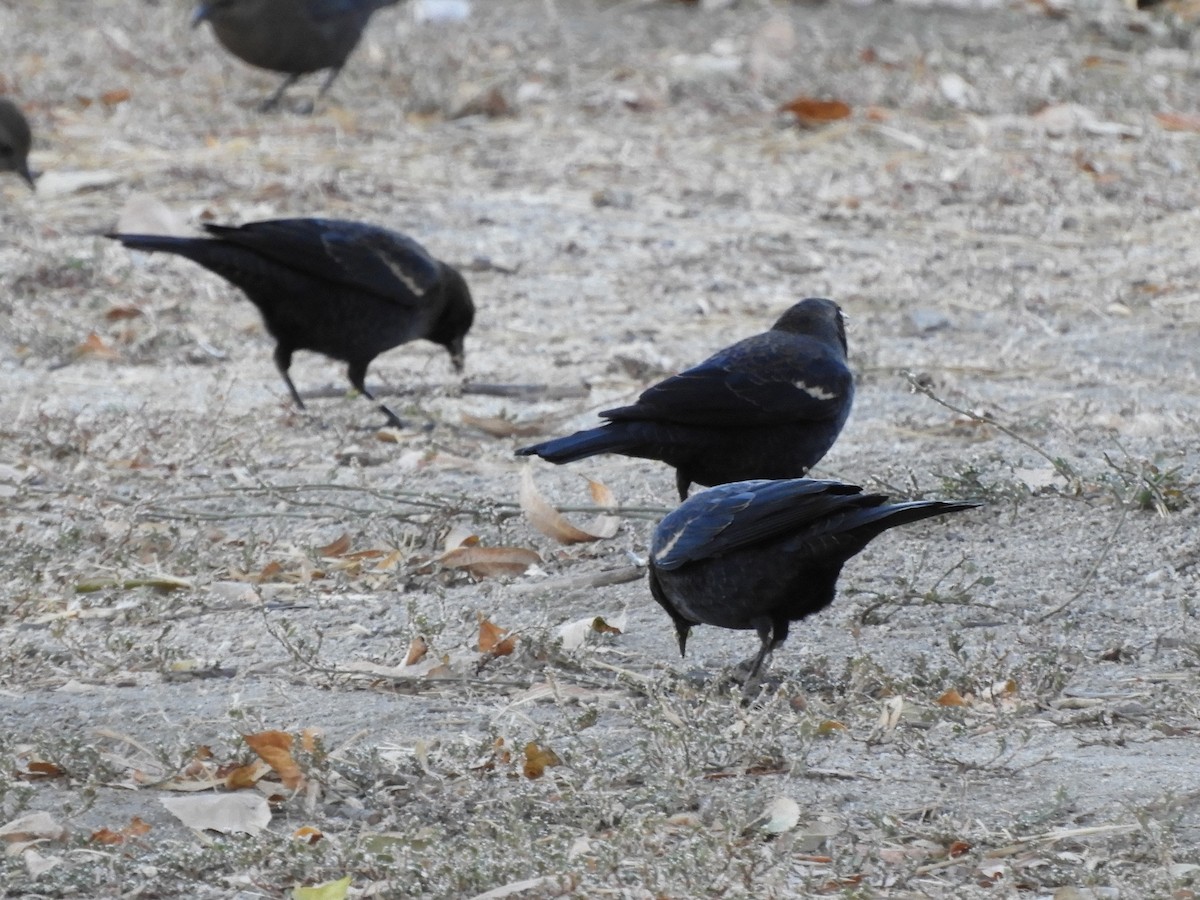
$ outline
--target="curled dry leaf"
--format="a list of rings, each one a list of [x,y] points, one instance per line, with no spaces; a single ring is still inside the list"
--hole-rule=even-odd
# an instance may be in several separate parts
[[[967,706],[968,702],[963,697],[956,689],[950,688],[937,698],[936,703],[942,706]]]
[[[530,742],[525,745],[523,771],[526,778],[533,779],[541,778],[547,768],[561,765],[561,761],[551,748],[541,746],[534,742]]]
[[[272,770],[269,764],[260,759],[247,765],[235,767],[224,776],[224,786],[230,790],[242,790],[251,788],[268,773]]]
[[[807,127],[814,127],[850,117],[852,112],[851,107],[842,101],[832,100],[821,100],[801,95],[779,107],[781,112],[789,112],[795,116],[798,124]]]
[[[1200,116],[1193,114],[1161,113],[1156,113],[1155,118],[1164,130],[1173,131],[1200,132]]]
[[[428,649],[428,644],[422,636],[417,636],[412,639],[403,665],[407,667],[414,665],[426,656]]]
[[[448,551],[463,547],[479,545],[480,539],[473,529],[469,526],[461,524],[455,524],[444,537],[443,550]]]
[[[298,788],[303,780],[303,774],[291,754],[293,739],[291,735],[280,731],[269,731],[243,736],[243,739],[252,750],[278,774],[284,786],[292,791]]]
[[[90,358],[108,360],[120,360],[120,353],[109,345],[96,333],[92,332],[79,344],[73,350],[73,355],[78,358]]]
[[[479,627],[478,648],[480,652],[487,653],[497,657],[509,655],[514,651],[517,636],[491,622],[488,618],[479,614]]]
[[[351,545],[351,539],[348,533],[344,533],[329,544],[316,549],[316,552],[319,556],[329,558],[340,557],[344,555],[348,552]]]
[[[140,317],[144,315],[143,311],[139,308],[135,306],[112,306],[105,312],[104,317],[108,321],[121,321]]]
[[[474,546],[456,548],[442,555],[437,560],[443,567],[465,569],[474,577],[490,577],[521,574],[531,566],[541,562],[541,557],[533,550],[515,547],[499,547],[495,548]]]
[[[107,106],[115,106],[130,100],[132,95],[128,88],[120,88],[105,91],[100,95],[100,99],[103,104]]]
[[[544,425],[537,423],[518,423],[499,417],[477,417],[463,412],[461,418],[463,423],[467,425],[478,429],[493,437],[529,437],[541,434],[544,430]]]
[[[619,526],[619,518],[609,515],[599,515],[587,529],[578,528],[546,501],[536,487],[531,468],[527,467],[522,471],[519,499],[521,509],[534,527],[546,536],[565,544],[586,542],[609,538],[615,535]],[[615,501],[609,489],[597,481],[589,481],[591,493],[599,506],[615,506]]]
[[[295,840],[312,845],[320,841],[323,837],[323,833],[318,829],[312,826],[302,826],[294,831],[292,836]]]

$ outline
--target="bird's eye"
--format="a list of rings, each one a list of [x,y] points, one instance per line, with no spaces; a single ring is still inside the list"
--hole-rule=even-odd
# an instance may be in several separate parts
[[[6,157],[10,157],[14,155],[14,151],[12,147],[7,145],[0,145],[0,156]]]

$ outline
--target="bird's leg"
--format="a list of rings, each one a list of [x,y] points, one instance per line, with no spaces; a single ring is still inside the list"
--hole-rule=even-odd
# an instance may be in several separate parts
[[[691,481],[687,476],[682,469],[676,469],[676,484],[681,502],[687,499]]]
[[[341,66],[336,66],[331,69],[329,74],[324,81],[318,92],[317,97],[319,99],[325,95],[341,72]]]
[[[756,692],[760,685],[762,672],[765,662],[775,647],[785,640],[787,635],[785,626],[782,632],[778,631],[770,618],[762,618],[757,620],[756,627],[761,644],[759,651],[753,659],[749,661],[749,668],[743,686],[742,694],[745,701],[749,701]]]
[[[291,378],[289,373],[292,357],[292,349],[279,343],[274,350],[274,360],[297,406],[302,410],[306,409],[305,405]]]
[[[298,81],[301,76],[297,74],[289,74],[276,91],[268,98],[259,105],[259,112],[268,112],[274,110],[278,105],[282,97],[286,90]]]
[[[366,363],[356,363],[349,364],[348,377],[352,384],[362,395],[376,403],[381,412],[386,416],[390,426],[403,429],[404,423],[385,403],[379,402],[365,386]]]

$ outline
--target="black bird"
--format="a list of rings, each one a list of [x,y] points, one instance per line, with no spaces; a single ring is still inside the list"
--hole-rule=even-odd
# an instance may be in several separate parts
[[[446,347],[457,372],[463,370],[464,338],[473,323],[474,307],[467,283],[456,269],[436,259],[410,237],[383,228],[352,221],[304,218],[259,221],[237,227],[204,224],[212,238],[124,234],[106,235],[135,250],[171,252],[186,257],[236,285],[260,309],[266,328],[277,342],[273,357],[297,406],[305,407],[288,373],[294,350],[311,350],[348,363],[348,379],[357,390],[374,401],[364,382],[368,366],[378,354],[419,337]],[[401,424],[399,418],[384,404],[378,404],[393,425]]]
[[[207,19],[220,43],[235,56],[256,67],[284,73],[288,76],[277,91],[260,106],[263,112],[275,107],[286,90],[304,75],[324,69],[331,70],[317,96],[324,96],[357,44],[373,13],[381,8],[396,4],[400,0],[205,0],[196,7],[191,20],[194,28]]]
[[[842,312],[832,300],[810,298],[793,305],[767,332],[744,339],[720,351],[697,366],[654,385],[642,393],[635,404],[601,412],[605,425],[517,450],[518,455],[536,455],[558,465],[605,452],[660,460],[675,468],[680,499],[686,498],[690,484],[713,485],[754,478],[792,478],[804,475],[833,445],[849,414],[854,396],[853,378],[846,361],[847,349]]]
[[[31,147],[32,139],[31,129],[23,113],[16,105],[6,98],[0,98],[0,171],[14,171],[33,189],[35,185],[33,175],[29,168],[27,158]]]
[[[682,656],[691,627],[700,624],[758,632],[762,646],[750,666],[748,684],[752,683],[767,655],[787,639],[790,624],[827,607],[834,599],[837,580],[844,563],[885,530],[922,519],[978,507],[980,502],[918,501],[890,504],[882,494],[864,494],[859,486],[829,481],[791,479],[787,480],[754,480],[720,485],[693,496],[661,521],[653,535],[649,564],[649,584],[654,597],[673,619]]]

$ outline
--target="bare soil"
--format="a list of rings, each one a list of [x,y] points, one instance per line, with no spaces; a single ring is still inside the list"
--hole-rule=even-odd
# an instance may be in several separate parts
[[[1200,308],[1200,63],[1179,8],[1136,13],[1117,3],[986,6],[741,3],[713,10],[676,2],[480,0],[464,23],[419,23],[402,8],[381,12],[328,98],[299,115],[317,82],[302,83],[279,115],[255,111],[278,81],[219,52],[208,30],[189,31],[185,2],[0,2],[1,87],[30,114],[40,191],[0,179],[0,826],[41,810],[65,830],[28,846],[29,826],[16,827],[0,869],[6,896],[276,897],[349,875],[349,896],[492,897],[1194,897],[1200,865],[1200,625],[1197,621]],[[523,442],[587,425],[652,382],[766,326],[801,296],[832,296],[848,311],[859,400],[841,440],[815,471],[904,497],[981,497],[984,510],[887,534],[847,567],[835,606],[801,625],[773,661],[771,690],[745,708],[725,675],[755,648],[754,635],[699,628],[680,661],[669,622],[637,574],[654,521],[675,504],[670,469],[611,456],[560,468],[512,457]],[[133,255],[99,236],[121,224],[181,226],[303,214],[353,218],[401,229],[465,271],[480,305],[462,385],[438,347],[409,345],[380,357],[369,375],[412,427],[385,433],[371,404],[346,394],[339,365],[302,354],[291,370],[310,412],[292,409],[255,309],[224,282],[181,260]],[[296,735],[297,791],[269,772],[250,790],[271,798],[271,824],[248,835],[188,829],[161,802],[256,758],[241,737],[270,730]],[[615,538],[565,546],[534,530],[516,502],[522,470],[530,464],[539,489],[579,525],[593,514],[585,475],[608,485],[623,510]],[[491,547],[535,549],[543,561],[523,573],[483,576],[438,563],[449,534]],[[851,117],[803,129],[777,108],[798,95],[849,103]],[[622,628],[564,648],[559,627],[595,615]],[[519,635],[509,656],[479,651],[480,615]],[[543,386],[529,396],[488,397],[479,384]],[[533,779],[524,767],[549,749],[560,762]],[[418,636],[430,650],[414,668],[401,668]]]

